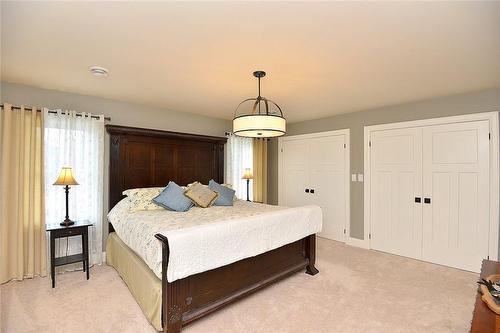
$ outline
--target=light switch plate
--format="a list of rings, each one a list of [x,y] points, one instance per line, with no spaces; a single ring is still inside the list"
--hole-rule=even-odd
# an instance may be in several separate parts
[[[357,181],[359,182],[363,182],[363,174],[357,174]]]
[[[351,176],[351,180],[354,182],[358,181],[357,180],[356,174],[352,174]]]

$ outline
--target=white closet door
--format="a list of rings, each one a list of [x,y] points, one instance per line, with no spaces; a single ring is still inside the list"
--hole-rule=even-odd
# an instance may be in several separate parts
[[[330,133],[313,137],[294,136],[281,139],[280,170],[281,185],[280,190],[280,204],[291,207],[312,204],[318,205],[322,208],[323,220],[323,228],[319,236],[339,241],[345,241],[346,235],[344,231],[348,222],[349,184],[348,155],[348,135],[344,132]]]
[[[310,189],[315,193],[310,193],[311,203],[321,206],[323,214],[323,226],[322,231],[319,236],[339,241],[345,241],[346,236],[344,232],[345,228],[347,212],[346,211],[346,185],[347,178],[345,168],[347,156],[345,147],[346,139],[346,135],[336,135],[332,136],[309,139],[310,145],[309,169]]]
[[[422,203],[415,202],[415,197],[420,198],[422,191],[422,128],[405,128],[372,132],[371,137],[371,213],[371,248],[414,258],[421,258],[422,230]]]
[[[293,207],[304,205],[308,203],[309,196],[305,191],[309,183],[309,142],[306,140],[287,140],[282,143],[283,153],[283,183],[283,205]]]
[[[488,253],[489,225],[489,141],[488,137],[489,121],[479,121],[433,126],[424,128],[423,145],[424,149],[423,160],[423,192],[425,197],[430,199],[430,203],[423,204],[424,223],[423,228],[423,260],[472,271],[479,271],[482,259],[487,257]]]

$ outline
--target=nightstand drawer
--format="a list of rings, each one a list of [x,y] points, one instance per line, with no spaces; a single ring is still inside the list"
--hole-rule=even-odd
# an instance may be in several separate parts
[[[74,228],[69,228],[54,230],[52,232],[55,238],[73,236],[83,235],[87,229],[87,227],[72,227]]]

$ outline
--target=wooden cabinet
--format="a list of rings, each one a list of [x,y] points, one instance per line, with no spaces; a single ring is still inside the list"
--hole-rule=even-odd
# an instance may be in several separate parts
[[[496,314],[488,308],[486,304],[482,301],[480,292],[478,287],[473,315],[470,333],[489,333],[500,332],[500,315]],[[483,262],[480,277],[485,278],[490,275],[496,274],[500,274],[500,263],[492,261],[487,260],[483,260]]]

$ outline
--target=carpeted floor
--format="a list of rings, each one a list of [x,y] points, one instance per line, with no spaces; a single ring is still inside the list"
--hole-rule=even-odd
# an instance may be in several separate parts
[[[313,277],[303,273],[299,273],[219,311],[184,328],[183,332],[189,333],[226,332],[236,333],[263,332],[423,332],[468,332],[472,315],[477,275],[462,271],[382,253],[352,247],[319,238],[317,267],[321,272]],[[91,269],[91,278],[87,282],[82,271],[58,275],[56,289],[50,288],[50,278],[38,278],[21,282],[11,282],[0,286],[1,332],[155,332],[143,315],[139,307],[114,269],[104,265]]]

